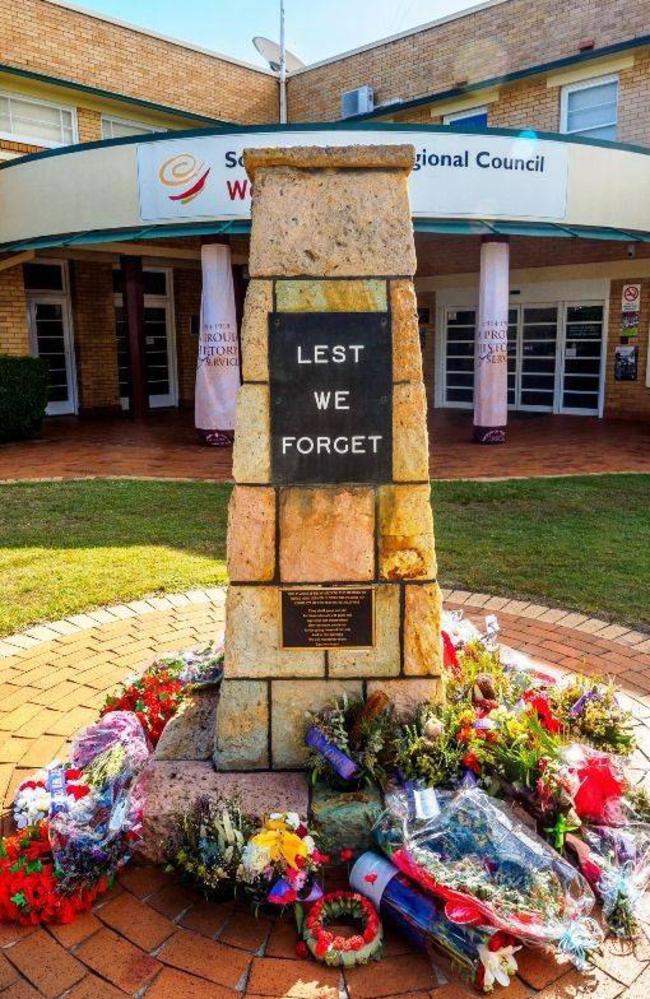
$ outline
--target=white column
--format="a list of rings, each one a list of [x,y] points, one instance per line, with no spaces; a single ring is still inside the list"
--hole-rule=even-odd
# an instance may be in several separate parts
[[[481,245],[480,266],[479,309],[476,336],[474,392],[474,440],[480,443],[493,444],[504,442],[507,419],[507,346],[509,291],[509,246],[506,240],[492,240],[488,237]]]

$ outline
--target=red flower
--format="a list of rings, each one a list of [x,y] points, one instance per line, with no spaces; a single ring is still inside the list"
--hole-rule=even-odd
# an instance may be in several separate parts
[[[541,724],[548,731],[553,734],[560,732],[562,728],[562,724],[553,714],[547,695],[534,690],[529,690],[524,693],[523,700],[532,707],[538,716]]]
[[[340,850],[339,857],[342,862],[347,862],[353,859],[355,854],[355,851],[349,848],[345,848]]]
[[[300,940],[296,945],[295,949],[296,955],[300,958],[304,958],[308,957],[309,953],[308,947],[304,941]]]
[[[370,873],[366,875],[365,874],[364,880],[368,883],[372,885],[377,881],[378,875],[375,873]]]
[[[578,815],[582,820],[598,823],[607,823],[618,804],[625,788],[625,781],[617,772],[609,756],[599,753],[593,753],[578,770],[577,775],[580,781],[580,785],[574,797],[574,804]]]
[[[462,761],[463,765],[468,769],[472,770],[474,773],[479,774],[481,770],[481,763],[476,753],[469,751],[463,756]]]

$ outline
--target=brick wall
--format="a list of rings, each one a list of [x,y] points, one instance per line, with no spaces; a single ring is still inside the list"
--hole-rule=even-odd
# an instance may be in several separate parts
[[[631,278],[628,283],[640,283],[642,287],[639,334],[635,341],[630,339],[629,344],[638,343],[638,373],[636,382],[616,381],[614,375],[615,347],[620,343],[620,321],[622,288],[625,280],[612,281],[609,308],[609,323],[605,389],[605,416],[648,419],[650,415],[650,388],[646,387],[646,369],[649,345],[650,301],[650,279],[642,281],[636,278]]]
[[[340,95],[344,91],[366,84],[374,87],[376,103],[410,99],[450,89],[466,81],[475,82],[577,54],[579,43],[592,38],[597,49],[648,32],[648,0],[577,0],[569,5],[550,0],[508,0],[492,7],[300,73],[288,79],[289,118],[293,121],[338,119],[340,112]],[[559,88],[547,90],[545,83],[519,85],[503,99],[507,106],[503,112],[490,106],[490,124],[532,124],[557,130],[559,118]],[[647,57],[637,57],[640,67],[621,73],[622,138],[632,137],[639,142],[650,133],[650,112],[642,94],[647,93],[650,70]],[[400,120],[431,120],[427,111],[417,110],[400,116]],[[501,120],[510,112],[514,115],[513,121]],[[634,111],[623,105],[628,99]]]
[[[190,334],[191,317],[199,314],[202,281],[200,268],[193,269],[174,269],[174,304],[176,323],[176,335],[178,370],[179,406],[190,406],[194,398],[198,337]]]
[[[80,412],[119,411],[119,393],[116,334],[112,282],[112,267],[110,263],[97,263],[85,261],[71,261],[70,267],[71,292]]]
[[[25,355],[30,353],[28,330],[27,310],[22,269],[19,265],[7,270],[0,272],[0,353],[16,355]]]
[[[101,117],[101,113],[97,110],[81,107],[77,107],[77,115],[78,137],[80,143],[100,140],[102,138]]]
[[[270,75],[155,37],[41,0],[13,0],[0,3],[0,48],[3,60],[15,66],[32,70],[197,113],[238,122],[263,122],[277,120],[278,100],[277,81]]]

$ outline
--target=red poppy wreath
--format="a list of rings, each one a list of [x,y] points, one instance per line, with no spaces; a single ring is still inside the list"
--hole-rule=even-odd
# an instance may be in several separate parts
[[[330,966],[343,966],[348,968],[381,958],[382,944],[382,925],[376,910],[372,903],[361,895],[353,892],[338,891],[325,895],[312,906],[303,924],[303,939],[308,949],[316,959]],[[343,936],[329,926],[349,922],[359,928],[353,935]]]

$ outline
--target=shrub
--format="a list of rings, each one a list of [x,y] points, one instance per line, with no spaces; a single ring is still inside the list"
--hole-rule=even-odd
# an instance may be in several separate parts
[[[44,359],[24,356],[14,356],[0,355],[0,442],[12,441],[36,437],[40,431],[47,403],[48,369],[47,363]]]

